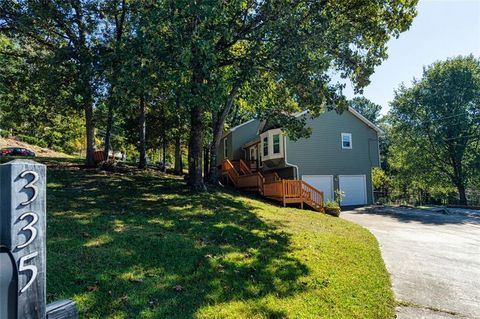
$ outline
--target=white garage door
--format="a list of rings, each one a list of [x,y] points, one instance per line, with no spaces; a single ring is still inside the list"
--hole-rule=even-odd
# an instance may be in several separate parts
[[[331,175],[304,175],[303,174],[302,179],[303,180],[312,186],[321,191],[324,193],[324,197],[325,201],[334,199],[333,190],[333,176]]]
[[[366,190],[366,175],[339,175],[339,186],[340,190],[344,192],[345,195],[341,203],[342,206],[357,205],[365,205],[367,201]]]

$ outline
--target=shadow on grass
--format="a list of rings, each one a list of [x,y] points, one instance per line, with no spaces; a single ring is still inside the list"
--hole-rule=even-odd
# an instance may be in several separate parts
[[[49,170],[48,207],[48,284],[49,299],[73,298],[80,304],[81,318],[102,318],[115,315],[128,318],[188,318],[211,305],[233,301],[256,301],[268,295],[279,297],[288,296],[304,289],[298,278],[307,274],[307,268],[291,256],[289,235],[264,222],[253,212],[256,208],[223,193],[190,194],[181,180],[156,176],[114,175],[104,176],[95,172],[60,170]],[[254,306],[263,317],[280,318],[285,315],[260,303]]]

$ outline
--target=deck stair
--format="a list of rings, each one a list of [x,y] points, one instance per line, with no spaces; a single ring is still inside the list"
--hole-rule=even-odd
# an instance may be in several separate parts
[[[265,197],[282,202],[284,206],[290,203],[299,203],[303,209],[305,204],[318,211],[323,212],[324,195],[323,193],[304,181],[300,180],[281,179],[277,173],[263,174],[259,172],[252,172],[249,165],[244,160],[236,161],[224,160],[222,164],[222,178],[225,183],[230,183],[237,188],[246,190],[255,191]]]

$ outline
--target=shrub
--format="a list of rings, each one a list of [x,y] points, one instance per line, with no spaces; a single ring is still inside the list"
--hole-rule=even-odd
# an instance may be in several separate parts
[[[324,206],[325,208],[340,209],[340,208],[339,204],[335,201],[326,201],[324,204]]]
[[[324,203],[324,207],[325,213],[333,216],[337,217],[341,214],[340,213],[341,210],[339,205],[338,202],[334,201],[328,201]]]
[[[5,138],[9,137],[9,135],[10,135],[8,131],[0,129],[0,137],[4,137]]]
[[[46,148],[47,147],[48,147],[47,143],[44,141],[35,137],[24,135],[18,135],[18,136],[23,142],[34,145]]]

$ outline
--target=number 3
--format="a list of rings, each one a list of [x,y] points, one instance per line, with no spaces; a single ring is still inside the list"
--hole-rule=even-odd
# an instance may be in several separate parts
[[[25,262],[37,256],[38,256],[38,252],[34,252],[30,254],[22,257],[21,257],[19,261],[19,272],[24,272],[28,270],[32,272],[31,278],[30,279],[26,285],[22,288],[20,292],[22,293],[26,291],[32,284],[36,278],[38,271],[36,266],[34,265],[25,265]]]
[[[32,221],[20,230],[26,231],[30,231],[31,232],[31,236],[30,237],[24,244],[20,245],[17,246],[17,249],[21,249],[24,248],[34,241],[37,235],[37,229],[33,227],[38,221],[39,217],[38,219],[38,215],[32,212],[27,212],[25,213],[19,217],[19,220],[23,220],[28,216],[32,216]]]
[[[28,200],[24,202],[21,203],[22,206],[25,206],[31,203],[37,198],[38,194],[38,188],[35,184],[39,179],[39,174],[33,171],[25,171],[20,174],[21,179],[22,178],[29,174],[33,175],[34,178],[33,179],[31,182],[24,186],[25,189],[31,188],[33,192],[33,196]]]

